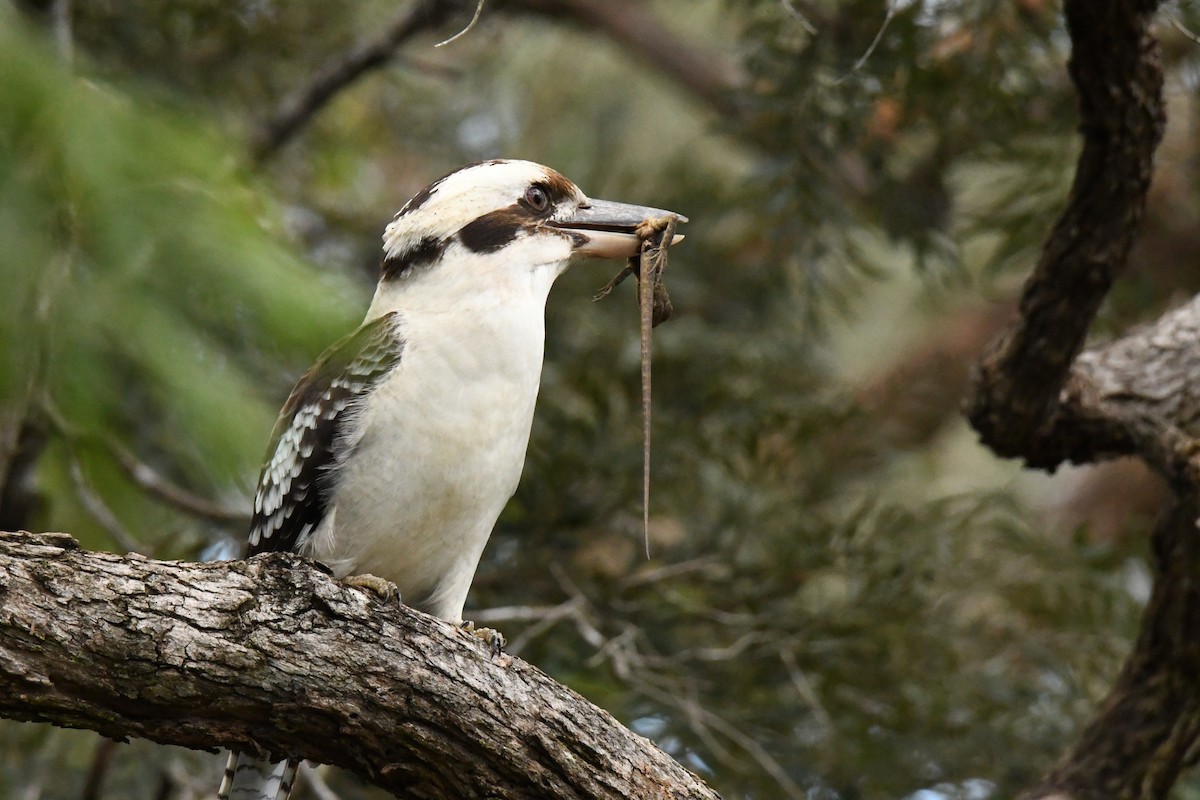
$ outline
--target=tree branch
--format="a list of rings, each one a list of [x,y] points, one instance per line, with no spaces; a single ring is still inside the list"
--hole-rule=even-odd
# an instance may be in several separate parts
[[[379,35],[359,43],[355,47],[322,65],[306,84],[287,96],[253,136],[251,147],[252,158],[257,163],[265,161],[292,138],[339,92],[370,71],[388,63],[402,44],[415,35],[441,24],[451,12],[463,6],[456,0],[416,0],[406,11],[395,18]]]
[[[1200,737],[1200,695],[1195,686],[1200,670],[1200,568],[1200,537],[1196,534],[1200,507],[1195,496],[1180,502],[1162,518],[1153,536],[1159,577],[1143,618],[1139,638],[1106,702],[1059,764],[1037,785],[1022,795],[1022,800],[1068,796],[1077,800],[1166,797]]]
[[[240,562],[196,564],[85,552],[66,534],[0,533],[0,717],[93,729],[114,739],[132,736],[199,749],[231,747],[259,754],[290,754],[341,766],[384,788],[407,797],[717,798],[716,794],[650,742],[628,731],[607,714],[529,665],[507,656],[492,658],[486,645],[446,623],[345,587],[304,560],[281,553]]]
[[[1157,42],[1148,28],[1157,4],[1152,0],[1068,0],[1065,11],[1073,48],[1069,71],[1080,98],[1083,145],[1067,206],[1049,237],[1036,268],[1026,284],[1020,304],[1020,320],[981,361],[967,415],[985,443],[1001,456],[1024,458],[1030,466],[1052,469],[1073,454],[1055,446],[1059,440],[1044,434],[1058,422],[1060,392],[1100,304],[1125,264],[1145,203],[1155,151],[1163,132],[1162,77]]]
[[[1109,697],[1059,763],[1023,799],[1165,798],[1183,768],[1195,760],[1200,742],[1200,697],[1195,680],[1200,668],[1200,472],[1200,442],[1200,399],[1191,388],[1200,369],[1200,297],[1108,346],[1079,354],[1095,313],[1125,264],[1142,214],[1156,149],[1163,132],[1162,78],[1157,45],[1148,25],[1158,3],[1150,0],[1067,0],[1065,9],[1072,42],[1071,75],[1079,95],[1084,143],[1070,197],[1023,292],[1018,323],[981,359],[967,412],[983,441],[1001,456],[1021,456],[1030,466],[1052,469],[1065,460],[1086,462],[1123,454],[1137,454],[1170,481],[1178,497],[1153,535],[1159,575],[1136,642]]]
[[[588,30],[598,30],[627,51],[648,64],[723,115],[732,115],[739,111],[734,101],[737,82],[735,68],[675,37],[644,9],[632,3],[612,0],[496,0],[500,8],[573,22]],[[394,58],[400,47],[415,35],[441,24],[453,12],[468,7],[460,0],[419,0],[397,17],[378,35],[323,64],[306,84],[285,98],[252,137],[251,154],[256,164],[265,161],[292,139],[335,95],[372,70],[385,65]]]
[[[736,101],[736,91],[740,82],[736,75],[735,66],[676,37],[647,11],[645,4],[626,0],[509,0],[506,7],[573,23],[588,31],[599,31],[627,52],[644,62],[723,116],[736,116],[740,111]]]
[[[1036,443],[1038,453],[1077,463],[1088,463],[1123,455],[1139,455],[1183,495],[1200,488],[1200,462],[1194,434],[1200,433],[1200,397],[1191,389],[1195,375],[1200,374],[1200,297],[1163,315],[1159,320],[1107,345],[1080,354],[1072,366],[1049,423]]]

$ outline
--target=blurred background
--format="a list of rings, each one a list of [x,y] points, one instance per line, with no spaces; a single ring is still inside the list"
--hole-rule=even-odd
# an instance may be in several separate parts
[[[434,178],[469,161],[506,155],[551,164],[595,196],[677,209],[692,219],[666,273],[677,316],[654,332],[651,559],[641,545],[641,434],[637,312],[630,283],[593,304],[616,264],[578,263],[550,296],[546,369],[523,483],[498,524],[468,602],[467,616],[504,631],[516,652],[658,743],[729,798],[985,798],[1007,796],[1048,768],[1114,678],[1150,588],[1145,536],[1165,492],[1137,463],[1033,475],[980,449],[958,413],[972,361],[1004,324],[1070,183],[1077,146],[1075,100],[1065,70],[1068,43],[1057,4],[1042,0],[561,0],[488,0],[478,25],[450,45],[433,47],[468,24],[475,2],[305,3],[274,0],[22,0],[0,8],[0,528],[70,531],[88,547],[183,559],[230,557],[241,548],[254,484],[273,419],[295,380],[325,346],[358,324],[375,281],[382,229],[407,198]],[[1200,5],[1179,0],[1160,12],[1170,122],[1133,264],[1102,313],[1099,335],[1110,336],[1200,290]],[[215,793],[220,757],[35,725],[0,721],[0,798],[197,798]],[[272,122],[323,75],[336,74],[372,43],[391,56],[282,135]],[[351,775],[326,768],[305,774],[296,798],[381,798]],[[1176,786],[1177,798],[1200,798],[1197,779]]]

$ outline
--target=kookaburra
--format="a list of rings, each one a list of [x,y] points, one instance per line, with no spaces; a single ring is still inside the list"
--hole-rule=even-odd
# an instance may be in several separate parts
[[[500,512],[517,487],[527,448],[544,353],[544,310],[550,287],[576,256],[623,258],[637,254],[640,243],[634,229],[648,216],[661,217],[673,212],[588,198],[575,184],[553,169],[526,161],[494,160],[466,166],[430,184],[407,202],[385,229],[379,282],[362,326],[327,350],[298,382],[278,417],[255,495],[248,554],[288,550],[320,560],[341,577],[358,575],[362,584],[395,585],[406,605],[458,624],[482,552]],[[218,797],[234,800],[282,800],[290,791],[298,762],[263,763],[232,753]]]

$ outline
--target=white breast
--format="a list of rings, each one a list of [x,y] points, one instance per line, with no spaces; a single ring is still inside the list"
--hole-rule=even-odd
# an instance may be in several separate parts
[[[485,293],[460,291],[461,303],[432,308],[415,296],[395,303],[403,315],[404,350],[399,366],[366,402],[348,443],[356,449],[338,470],[330,511],[309,544],[309,554],[332,567],[340,575],[370,573],[396,583],[404,602],[441,618],[458,622],[481,553],[499,514],[517,486],[523,466],[539,384],[544,347],[544,306],[549,287],[564,265],[529,271]],[[387,305],[377,296],[372,313]]]

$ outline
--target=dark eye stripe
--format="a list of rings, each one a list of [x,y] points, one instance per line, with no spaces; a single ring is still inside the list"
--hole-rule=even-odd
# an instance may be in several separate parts
[[[529,212],[519,206],[510,206],[484,215],[463,227],[459,232],[460,241],[470,250],[477,253],[488,253],[495,252],[513,241],[528,223]]]

